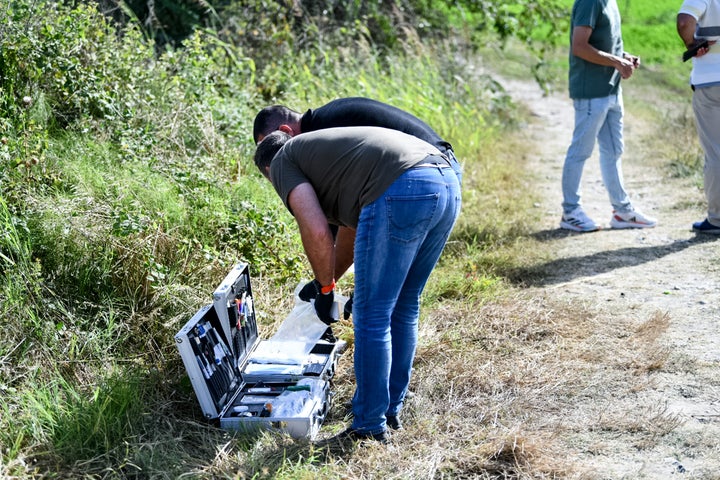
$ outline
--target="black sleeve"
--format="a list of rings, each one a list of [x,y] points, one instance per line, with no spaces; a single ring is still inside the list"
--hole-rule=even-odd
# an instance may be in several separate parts
[[[400,131],[414,136],[427,142],[439,149],[443,153],[452,148],[450,144],[444,140],[426,123],[409,113],[393,106],[371,99],[359,97],[351,97],[334,100],[323,106],[313,110],[308,110],[303,116],[301,122],[301,131],[306,132],[335,127],[366,126],[374,126],[387,128]]]

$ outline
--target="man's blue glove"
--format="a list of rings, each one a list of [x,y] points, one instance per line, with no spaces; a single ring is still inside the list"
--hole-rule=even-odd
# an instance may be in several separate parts
[[[317,315],[321,321],[327,325],[331,325],[339,320],[331,315],[334,303],[334,291],[331,290],[329,293],[325,294],[320,293],[315,297],[314,306]]]
[[[309,301],[314,299],[320,294],[321,286],[319,282],[315,279],[306,284],[298,293],[299,298],[303,301],[309,302]]]

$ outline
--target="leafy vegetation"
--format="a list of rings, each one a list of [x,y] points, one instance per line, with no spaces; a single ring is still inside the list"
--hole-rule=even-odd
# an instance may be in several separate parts
[[[427,300],[479,305],[504,292],[505,274],[521,261],[515,241],[527,232],[532,192],[519,198],[512,193],[526,188],[521,157],[508,159],[502,147],[503,132],[517,126],[518,112],[490,71],[476,69],[470,60],[483,44],[547,38],[562,31],[563,17],[555,2],[425,1],[377,2],[284,1],[212,2],[207,1],[94,3],[18,0],[0,5],[0,321],[5,335],[0,340],[0,476],[25,478],[56,475],[69,478],[212,477],[221,470],[213,458],[235,467],[239,477],[337,475],[321,456],[293,461],[274,440],[233,438],[202,422],[172,338],[236,261],[249,261],[265,329],[287,308],[287,291],[309,272],[292,218],[252,165],[251,123],[256,111],[270,103],[283,103],[301,111],[341,96],[364,95],[390,103],[422,117],[453,144],[466,169],[464,211],[437,277],[428,288]],[[554,41],[537,41],[528,65],[540,66]],[[268,444],[282,452],[268,471]],[[231,445],[226,452],[214,450],[222,444]]]

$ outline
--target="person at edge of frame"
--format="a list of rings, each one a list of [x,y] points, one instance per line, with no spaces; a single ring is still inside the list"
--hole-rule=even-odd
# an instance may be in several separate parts
[[[599,144],[599,157],[601,174],[613,209],[610,224],[611,228],[650,228],[656,226],[657,221],[634,208],[624,187],[621,164],[624,147],[623,138],[623,107],[621,79],[629,79],[640,65],[640,58],[624,51],[621,30],[621,19],[616,0],[575,0],[571,13],[569,71],[569,93],[574,105],[575,123],[572,139],[564,161],[561,184],[563,197],[560,228],[578,232],[590,232],[600,230],[601,226],[588,216],[581,204],[580,186],[583,168],[587,159],[591,156],[595,143]]]
[[[399,417],[408,389],[417,342],[420,296],[432,271],[442,252],[460,211],[461,201],[459,182],[448,158],[433,146],[415,137],[395,130],[377,127],[341,127],[324,129],[295,136],[279,131],[271,132],[258,144],[254,163],[272,185],[297,222],[302,242],[320,290],[313,303],[319,318],[330,325],[335,321],[329,313],[334,300],[337,265],[350,256],[355,258],[355,298],[353,307],[355,391],[352,400],[353,424],[331,440],[375,440],[385,443],[389,440],[388,428],[398,430],[402,428]],[[339,225],[337,241],[333,238],[329,224]],[[343,242],[349,232],[355,243]]]
[[[720,52],[715,45],[720,35],[720,0],[685,0],[681,6],[677,18],[677,32],[687,48],[699,47],[692,61],[693,65],[690,77],[690,83],[693,90],[692,103],[699,140],[705,154],[703,179],[704,191],[707,201],[707,215],[705,219],[691,224],[694,232],[720,235]],[[709,42],[705,48],[699,45],[704,41]]]

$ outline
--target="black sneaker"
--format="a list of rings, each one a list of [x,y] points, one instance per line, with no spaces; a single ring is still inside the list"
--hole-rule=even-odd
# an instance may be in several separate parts
[[[386,443],[390,441],[390,434],[385,430],[379,433],[375,433],[359,432],[349,427],[344,433],[348,437],[354,440],[374,440],[381,443]]]
[[[720,235],[720,227],[716,226],[712,224],[706,219],[704,221],[698,222],[693,223],[692,229],[696,232],[701,233]]]
[[[387,415],[386,418],[386,423],[388,427],[394,430],[403,430],[403,426],[398,416],[393,416]]]
[[[351,428],[347,428],[346,430],[332,437],[314,442],[315,447],[326,448],[332,451],[346,452],[358,445],[363,445],[367,442],[378,442],[381,444],[388,444],[390,439],[390,434],[385,431],[374,434],[359,432]]]
[[[347,429],[336,436],[337,440],[341,442],[348,440],[357,441],[363,441],[370,440],[377,441],[383,444],[389,443],[390,436],[387,431],[383,431],[375,434],[367,432],[361,432],[351,428],[347,428]]]

